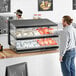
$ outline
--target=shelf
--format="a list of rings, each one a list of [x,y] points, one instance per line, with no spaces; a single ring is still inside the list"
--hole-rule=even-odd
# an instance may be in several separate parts
[[[48,46],[35,48],[22,49],[18,49],[13,46],[14,49],[13,50],[19,53],[28,52],[34,52],[47,50],[51,50],[59,48],[59,46],[55,46],[57,45],[53,46]],[[11,46],[12,48],[12,45]]]
[[[47,38],[52,37],[50,38],[58,37],[58,35],[48,35],[36,36],[28,37],[24,37],[20,38],[22,37],[18,38],[14,36],[14,35],[10,33],[10,35],[11,35],[17,40],[23,40],[27,39],[25,40],[32,39],[36,39],[43,38]]]
[[[49,35],[51,36],[47,35],[43,35],[45,36],[36,36],[23,38],[16,38],[16,40],[24,40],[27,39],[25,40],[31,39],[35,39],[44,38],[48,38],[52,37],[50,38],[58,37],[58,35]]]
[[[57,46],[53,47],[55,46],[51,47],[41,48],[39,48],[27,49],[19,50],[15,50],[19,53],[30,52],[34,52],[43,51],[56,49],[59,47]]]

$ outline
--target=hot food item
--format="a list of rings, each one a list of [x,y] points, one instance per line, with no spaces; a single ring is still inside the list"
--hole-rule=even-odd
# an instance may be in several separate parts
[[[43,28],[44,34],[50,34],[49,31],[50,30],[46,27]]]
[[[57,45],[56,40],[51,39],[53,38],[48,38],[49,45]]]
[[[56,29],[50,28],[49,29],[49,33],[52,34],[54,33],[52,32]]]
[[[51,46],[49,45],[53,46],[51,45],[57,45],[57,44],[56,40],[55,40],[51,38],[47,38],[43,39],[37,39],[37,43],[38,42],[40,46]]]
[[[38,27],[40,28],[36,29],[41,35],[44,35],[45,34],[43,30],[43,28]]]
[[[16,37],[22,37],[21,31],[17,31],[16,33]]]
[[[45,38],[44,40],[44,44],[49,46],[48,38]]]
[[[44,41],[44,39],[37,39],[37,43],[38,42],[40,46],[45,46]]]
[[[23,35],[24,36],[26,37],[28,34],[27,32],[24,32]]]
[[[45,27],[36,29],[41,35],[50,34],[54,34],[51,32],[55,29],[51,28],[50,28]]]
[[[23,37],[33,36],[33,32],[31,31],[27,31],[23,32]]]

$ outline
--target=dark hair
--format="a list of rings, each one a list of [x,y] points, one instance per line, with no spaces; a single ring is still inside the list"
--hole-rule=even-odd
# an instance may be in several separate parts
[[[16,11],[22,14],[23,12],[19,9]]]
[[[69,26],[73,21],[73,20],[70,16],[66,15],[67,16],[63,16],[64,22],[66,21]]]
[[[19,8],[16,12],[16,13],[18,16],[22,16],[22,12],[23,13]]]

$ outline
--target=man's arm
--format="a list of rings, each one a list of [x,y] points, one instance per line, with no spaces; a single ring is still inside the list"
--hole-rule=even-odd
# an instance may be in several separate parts
[[[76,28],[75,30],[75,46],[76,44]]]
[[[63,29],[57,29],[59,30],[55,29],[57,30],[52,31],[53,34],[60,35],[61,31],[63,31]]]

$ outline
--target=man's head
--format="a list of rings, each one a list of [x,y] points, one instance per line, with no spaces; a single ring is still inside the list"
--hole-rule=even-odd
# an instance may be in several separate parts
[[[66,15],[65,17],[64,15],[62,21],[63,27],[69,26],[72,22],[73,20],[70,16]]]
[[[15,12],[17,17],[21,17],[23,12],[19,9]]]

